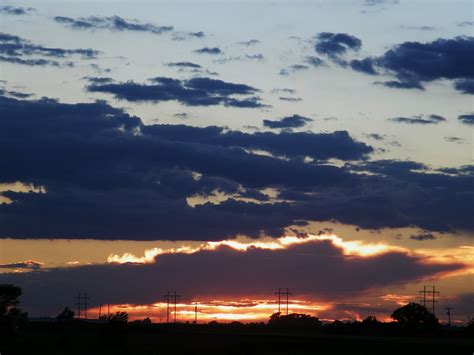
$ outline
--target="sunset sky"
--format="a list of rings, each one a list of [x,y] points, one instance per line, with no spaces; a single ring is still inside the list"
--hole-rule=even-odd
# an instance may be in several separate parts
[[[166,320],[165,293],[175,290],[180,296],[176,314],[179,321],[194,320],[196,301],[199,321],[266,321],[278,308],[275,290],[290,288],[290,312],[307,313],[325,320],[359,320],[371,315],[387,321],[395,308],[418,299],[424,284],[441,291],[435,314],[446,322],[446,307],[452,307],[453,322],[464,323],[474,312],[474,7],[472,0],[208,1],[21,0],[0,2],[0,283],[12,283],[23,287],[21,306],[32,317],[55,316],[66,306],[75,307],[77,293],[87,293],[91,298],[89,316],[96,317],[109,303],[112,311],[126,310],[134,320],[149,317],[158,322]]]

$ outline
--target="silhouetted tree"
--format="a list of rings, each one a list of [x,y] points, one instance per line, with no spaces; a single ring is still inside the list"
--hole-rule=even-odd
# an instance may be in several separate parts
[[[362,322],[362,324],[367,325],[377,325],[379,322],[375,316],[367,316]]]
[[[470,318],[468,322],[466,327],[466,331],[468,335],[473,336],[474,336],[474,318]]]
[[[74,311],[72,311],[69,307],[65,307],[65,309],[56,317],[57,321],[63,322],[67,322],[73,320],[74,316]]]
[[[11,309],[16,307],[19,303],[19,297],[21,296],[22,292],[21,288],[15,286],[10,284],[2,284],[0,287],[0,317],[6,316]]]
[[[22,311],[17,307],[19,304],[19,297],[21,296],[22,292],[21,288],[10,284],[0,284],[0,333],[2,330],[7,331],[13,331],[22,325],[26,323],[27,317],[27,313]]]
[[[116,312],[115,314],[111,314],[109,317],[109,320],[111,323],[124,324],[128,323],[128,317],[129,317],[128,313],[124,312]]]
[[[423,306],[417,303],[410,303],[406,305],[397,309],[392,313],[391,317],[399,323],[403,328],[411,330],[432,330],[436,329],[439,325],[438,320],[435,315],[430,312]]]
[[[277,312],[277,313],[271,315],[270,319],[268,323],[269,326],[286,327],[319,327],[323,324],[319,319],[310,315],[294,313],[293,314],[283,315]]]

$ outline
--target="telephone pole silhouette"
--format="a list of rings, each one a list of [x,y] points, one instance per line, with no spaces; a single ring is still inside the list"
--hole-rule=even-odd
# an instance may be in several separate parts
[[[276,291],[274,295],[278,295],[278,313],[281,313],[282,296],[286,296],[286,313],[288,316],[289,312],[289,296],[292,295],[293,295],[289,290],[289,288],[279,288],[277,293]]]
[[[450,328],[451,324],[451,313],[452,307],[448,307],[444,308],[446,309],[448,317],[448,325]]]
[[[198,307],[198,303],[196,300],[195,305],[195,317],[194,324],[197,324],[197,317]]]
[[[167,323],[169,323],[170,307],[170,301],[172,301],[174,305],[174,323],[176,323],[177,312],[177,308],[176,304],[177,300],[180,296],[181,295],[177,295],[176,291],[167,291],[167,294],[165,295],[164,296],[167,302]]]
[[[423,291],[419,291],[420,294],[422,294],[423,306],[427,308],[427,304],[431,303],[432,305],[432,310],[433,316],[435,313],[435,304],[439,302],[436,299],[437,295],[438,297],[440,292],[436,291],[435,286],[424,286],[424,287]],[[431,287],[431,290],[427,290],[427,287]],[[430,298],[431,295],[431,300]]]
[[[77,318],[81,318],[81,311],[84,310],[84,319],[87,319],[88,300],[91,298],[89,297],[88,297],[87,293],[83,293],[85,294],[81,296],[81,294],[79,291],[77,298],[77,304],[76,302],[78,313]]]

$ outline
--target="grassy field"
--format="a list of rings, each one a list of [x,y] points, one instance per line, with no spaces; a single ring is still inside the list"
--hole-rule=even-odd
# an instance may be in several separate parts
[[[354,336],[318,333],[313,330],[288,330],[263,328],[259,329],[221,327],[211,327],[203,325],[155,325],[143,327],[133,326],[110,326],[106,324],[71,324],[65,325],[44,323],[30,325],[13,336],[2,336],[0,347],[1,355],[28,354],[148,354],[320,354],[415,354],[461,354],[472,355],[474,351],[474,340],[466,338],[434,337],[400,337]]]

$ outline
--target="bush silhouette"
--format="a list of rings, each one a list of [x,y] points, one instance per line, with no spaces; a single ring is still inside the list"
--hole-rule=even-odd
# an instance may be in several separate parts
[[[323,324],[319,319],[310,315],[304,314],[292,313],[294,314],[283,315],[277,312],[272,315],[268,323],[269,326],[282,327],[297,327],[304,328],[315,327],[319,327]]]
[[[74,311],[72,311],[69,307],[65,307],[65,309],[56,317],[57,321],[62,322],[67,322],[73,320],[74,316]]]

